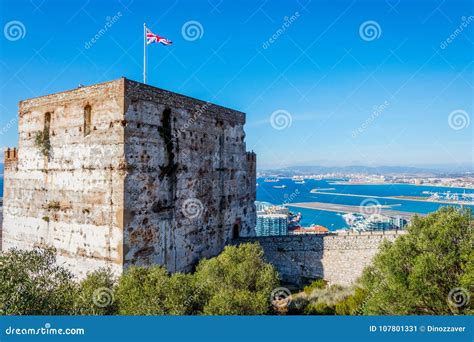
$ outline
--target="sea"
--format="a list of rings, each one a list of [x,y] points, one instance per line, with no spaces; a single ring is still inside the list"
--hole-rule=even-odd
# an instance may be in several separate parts
[[[292,212],[299,212],[303,215],[300,224],[305,227],[315,224],[324,226],[331,230],[343,229],[348,227],[341,213],[310,209],[291,207],[291,203],[306,202],[320,202],[359,206],[365,200],[369,201],[375,197],[376,202],[382,205],[392,205],[393,210],[425,214],[435,211],[444,206],[458,206],[460,205],[398,199],[379,198],[389,196],[406,196],[429,197],[430,195],[422,192],[454,193],[463,194],[474,194],[474,189],[430,186],[403,184],[338,184],[338,182],[345,182],[347,179],[306,179],[304,184],[296,184],[292,179],[282,178],[277,182],[264,182],[264,178],[257,178],[257,200],[277,205],[286,203]],[[333,194],[310,193],[312,189],[321,189],[320,191]],[[273,188],[284,184],[286,188]],[[464,205],[470,208],[474,210],[474,205]],[[347,196],[338,194],[359,195],[357,196]]]

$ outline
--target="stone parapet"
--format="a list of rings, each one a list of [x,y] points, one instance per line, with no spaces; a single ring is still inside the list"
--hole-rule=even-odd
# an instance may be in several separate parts
[[[303,234],[299,235],[243,238],[239,239],[237,243],[256,242],[260,244],[264,251],[266,260],[275,266],[279,273],[282,280],[294,283],[300,283],[314,279],[322,278],[332,284],[351,285],[361,276],[363,269],[371,263],[372,259],[378,251],[383,241],[393,241],[398,237],[407,233],[399,229],[392,231],[381,231],[354,233]]]

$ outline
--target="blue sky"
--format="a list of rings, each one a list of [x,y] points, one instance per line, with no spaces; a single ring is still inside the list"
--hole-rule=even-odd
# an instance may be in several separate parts
[[[472,1],[424,1],[416,0],[330,1],[304,0],[292,1],[168,0],[162,1],[126,0],[116,1],[2,0],[0,15],[2,27],[0,73],[0,146],[17,146],[17,105],[19,100],[73,88],[80,84],[88,85],[122,77],[142,81],[143,37],[143,21],[155,32],[173,41],[173,46],[152,45],[148,47],[148,83],[152,85],[247,112],[247,148],[257,151],[259,168],[314,164],[329,165],[473,165],[473,77],[474,11]],[[104,33],[98,33],[115,15],[116,19]],[[16,25],[20,30],[20,37],[8,29]],[[91,44],[91,39],[98,34],[100,38]]]

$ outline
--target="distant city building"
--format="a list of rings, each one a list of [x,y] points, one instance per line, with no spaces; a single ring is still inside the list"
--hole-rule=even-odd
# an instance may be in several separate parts
[[[289,210],[287,207],[283,206],[277,206],[272,204],[268,202],[264,202],[256,201],[255,204],[257,213],[265,214],[283,214],[287,215],[289,214]]]
[[[404,229],[407,225],[410,222],[406,219],[401,217],[390,217],[390,223],[397,229]]]
[[[256,236],[269,236],[284,235],[288,235],[288,215],[282,214],[265,214],[257,213],[257,217]]]
[[[289,235],[308,234],[325,234],[329,232],[329,229],[323,226],[319,225],[312,225],[311,227],[305,228],[299,227],[295,229],[293,229],[289,231]]]
[[[284,206],[276,206],[268,202],[262,202],[256,201],[255,204],[257,211],[257,222],[255,231],[257,236],[265,236],[288,235],[288,228],[290,213],[288,208]]]
[[[357,214],[352,213],[343,215],[343,217],[348,225],[350,230],[357,231],[379,231],[383,230],[404,229],[409,222],[407,219],[400,217],[391,217],[379,214],[375,214],[368,216]]]
[[[268,208],[274,205],[270,204],[272,203],[266,202],[256,201],[255,203],[256,211],[259,212],[263,212]]]

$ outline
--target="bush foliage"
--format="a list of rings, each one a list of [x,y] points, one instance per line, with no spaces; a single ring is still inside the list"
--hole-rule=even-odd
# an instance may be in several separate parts
[[[0,254],[0,314],[5,315],[62,315],[69,314],[74,306],[74,298],[76,291],[73,275],[62,267],[56,265],[56,251],[50,248],[46,249],[36,248],[30,251],[26,251],[14,249]]]
[[[195,274],[197,284],[202,285],[202,293],[205,304],[204,309],[204,314],[222,314],[225,307],[227,314],[238,315],[264,314],[270,309],[270,296],[272,292],[278,285],[278,275],[273,266],[265,262],[263,258],[263,251],[258,244],[245,244],[238,246],[228,246],[218,257],[200,261]]]
[[[270,295],[273,289],[278,286],[278,278],[275,269],[263,260],[263,252],[259,244],[245,244],[238,247],[229,245],[218,257],[200,261],[195,274],[176,273],[171,275],[161,266],[142,267],[134,266],[127,269],[117,280],[109,269],[101,269],[90,273],[82,281],[77,281],[70,272],[56,264],[56,253],[54,249],[35,249],[31,251],[13,250],[0,253],[0,314],[7,315],[111,315],[115,314],[132,315],[171,315],[220,314],[225,315],[266,314],[270,309]]]
[[[415,217],[407,229],[409,233],[400,237],[392,243],[386,243],[375,258],[373,264],[366,269],[361,280],[361,285],[367,293],[367,297],[361,308],[362,312],[366,314],[400,315],[413,314],[438,315],[472,313],[473,304],[469,297],[474,288],[474,283],[473,224],[471,212],[467,210],[450,207],[445,207],[425,217]]]
[[[116,281],[110,269],[103,268],[88,274],[86,278],[79,282],[75,297],[74,308],[75,314],[86,315],[114,315],[117,311],[117,304],[114,293],[116,288]]]

